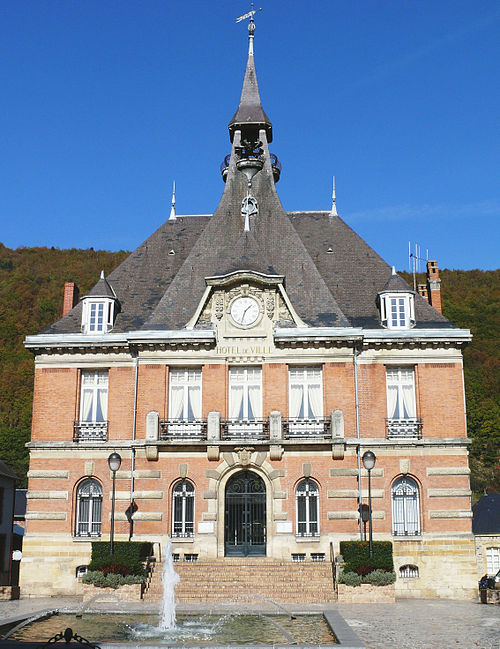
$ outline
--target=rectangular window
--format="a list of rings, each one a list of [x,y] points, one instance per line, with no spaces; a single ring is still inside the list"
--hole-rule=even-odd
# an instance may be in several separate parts
[[[488,547],[486,551],[487,571],[488,575],[495,575],[500,569],[500,547]]]
[[[387,368],[386,372],[387,388],[387,415],[389,419],[416,419],[415,379],[414,368]]]
[[[261,435],[263,430],[262,417],[262,372],[260,367],[238,367],[229,369],[229,420],[228,431],[231,437],[248,437]]]
[[[317,367],[290,367],[289,372],[289,412],[290,418],[302,420],[319,419],[323,417],[322,369]]]
[[[405,297],[393,297],[389,299],[390,305],[390,314],[389,312],[390,326],[392,328],[406,328],[407,324],[406,301]]]
[[[170,372],[169,415],[170,420],[186,422],[193,422],[201,420],[201,369],[172,369]]]
[[[89,303],[89,332],[103,332],[105,329],[105,315],[104,310],[105,304],[101,302],[95,303]]]
[[[81,372],[81,389],[80,412],[80,423],[102,423],[106,422],[107,416],[108,392],[108,370],[87,370]]]
[[[230,368],[229,375],[229,409],[230,419],[244,421],[253,421],[262,419],[262,375],[261,368],[245,367],[239,368]]]

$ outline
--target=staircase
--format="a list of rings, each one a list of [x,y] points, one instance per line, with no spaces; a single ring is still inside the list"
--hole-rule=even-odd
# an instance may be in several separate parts
[[[324,603],[336,601],[336,595],[333,582],[332,565],[328,562],[303,562],[279,561],[263,558],[245,558],[225,558],[193,562],[179,562],[173,565],[181,578],[175,589],[176,600],[180,602],[199,602],[258,601],[259,597],[271,599],[279,603]],[[161,600],[163,563],[158,563],[154,567],[151,579],[144,593],[144,600],[152,602]]]

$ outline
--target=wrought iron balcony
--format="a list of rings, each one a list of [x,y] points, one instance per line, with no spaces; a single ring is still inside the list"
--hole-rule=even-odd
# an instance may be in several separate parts
[[[312,439],[331,438],[331,418],[305,419],[298,419],[290,418],[282,420],[283,432],[284,439]]]
[[[172,419],[168,420],[160,420],[160,439],[165,440],[180,439],[201,441],[199,440],[206,440],[207,436],[207,420],[184,421],[176,419]]]
[[[75,421],[73,427],[73,440],[76,441],[90,440],[103,441],[107,440],[108,421],[99,422]]]
[[[221,439],[226,440],[254,440],[269,439],[269,419],[250,420],[230,419],[229,420],[221,421]]]
[[[388,439],[419,439],[422,437],[423,421],[419,418],[414,418],[398,419],[388,418],[386,421],[386,431]]]

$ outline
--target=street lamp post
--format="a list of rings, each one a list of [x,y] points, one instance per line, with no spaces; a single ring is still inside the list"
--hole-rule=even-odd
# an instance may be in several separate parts
[[[368,510],[369,532],[369,556],[372,557],[373,555],[372,527],[372,514],[371,491],[371,471],[374,467],[376,462],[376,456],[372,451],[368,450],[363,454],[362,459],[363,464],[364,468],[368,471]]]
[[[114,547],[114,520],[115,498],[115,487],[116,473],[119,469],[121,464],[121,457],[118,453],[114,452],[109,455],[108,460],[108,464],[109,468],[112,472],[112,493],[111,516],[110,539],[110,555],[113,555]]]

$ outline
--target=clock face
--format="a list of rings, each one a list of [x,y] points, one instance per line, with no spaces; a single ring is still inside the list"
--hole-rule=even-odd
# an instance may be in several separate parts
[[[232,303],[230,311],[231,317],[238,325],[247,327],[255,323],[259,317],[260,311],[257,301],[251,297],[246,296],[238,298]]]

